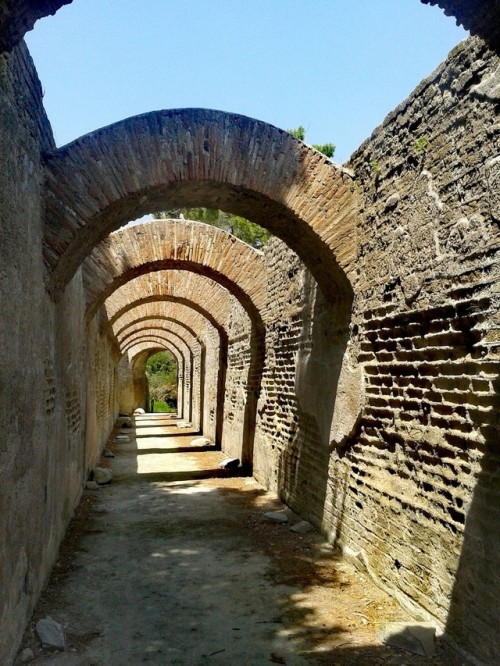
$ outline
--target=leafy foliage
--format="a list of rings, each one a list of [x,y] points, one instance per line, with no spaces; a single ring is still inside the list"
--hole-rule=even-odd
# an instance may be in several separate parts
[[[146,363],[145,371],[148,381],[150,398],[154,398],[155,402],[164,402],[172,408],[175,408],[177,403],[177,364],[175,358],[168,350],[163,352],[159,352],[151,356]],[[155,405],[155,411],[166,411],[164,410],[157,410]]]
[[[187,219],[203,222],[219,228],[234,235],[250,245],[258,249],[267,243],[271,236],[270,232],[245,218],[216,209],[200,207],[192,208],[180,208],[156,213],[156,217],[160,219],[177,218],[182,216]]]
[[[322,145],[314,144],[313,145],[314,148],[329,158],[333,158],[335,151],[336,147],[334,143],[329,142]],[[299,126],[299,127],[295,129],[291,129],[287,130],[289,134],[302,141],[305,141],[305,129],[303,126]]]

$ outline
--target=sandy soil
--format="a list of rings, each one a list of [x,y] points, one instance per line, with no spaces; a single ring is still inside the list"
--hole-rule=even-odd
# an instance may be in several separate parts
[[[190,444],[195,434],[177,428],[172,416],[146,415],[138,418],[128,441],[116,438],[109,446],[117,456],[101,463],[113,467],[113,482],[97,491],[85,491],[51,580],[36,609],[22,645],[35,651],[34,663],[64,666],[105,666],[229,664],[250,666],[264,664],[321,664],[355,666],[370,664],[459,666],[466,663],[438,640],[436,657],[428,659],[380,645],[375,632],[379,624],[409,619],[397,604],[332,551],[315,532],[299,536],[286,526],[266,520],[264,512],[283,508],[282,504],[252,479],[223,477],[217,467],[224,455],[212,450],[198,450]],[[48,615],[62,624],[68,641],[64,654],[41,649],[33,629],[37,620]]]

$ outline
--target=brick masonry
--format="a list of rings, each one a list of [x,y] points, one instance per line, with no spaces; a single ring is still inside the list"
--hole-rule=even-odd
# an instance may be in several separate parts
[[[466,41],[385,120],[342,170],[276,128],[240,116],[197,110],[147,114],[101,130],[57,151],[42,106],[40,86],[24,45],[0,57],[1,294],[2,298],[0,493],[1,503],[0,662],[11,664],[25,623],[47,577],[89,469],[94,466],[115,421],[124,384],[132,404],[141,394],[144,362],[154,348],[172,347],[181,367],[184,410],[211,424],[225,450],[252,464],[256,477],[273,488],[418,616],[436,620],[451,640],[482,663],[493,663],[498,653],[499,541],[498,371],[500,366],[498,236],[499,209],[498,58],[477,38]],[[194,232],[200,225],[167,223],[180,264],[161,264],[165,238],[154,224],[142,236],[124,231],[103,240],[124,221],[167,204],[208,205],[215,203],[267,225],[278,236],[259,257],[254,279],[233,269],[235,240]],[[165,304],[175,322],[132,326],[140,307],[158,319]],[[201,387],[222,368],[215,393],[202,404]],[[202,275],[178,269],[194,267],[193,251],[212,272]],[[156,271],[141,276],[139,245]],[[121,268],[113,245],[118,237],[124,252]],[[225,261],[216,266],[218,248],[225,248]]]

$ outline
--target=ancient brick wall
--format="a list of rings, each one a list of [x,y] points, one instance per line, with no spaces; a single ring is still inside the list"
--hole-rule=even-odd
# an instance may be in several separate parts
[[[359,185],[360,217],[358,266],[348,354],[358,362],[365,379],[364,406],[355,434],[340,448],[325,440],[320,412],[334,418],[327,402],[317,409],[325,376],[311,369],[315,353],[334,325],[338,305],[327,306],[294,256],[273,241],[266,251],[270,287],[266,326],[267,357],[257,426],[255,475],[272,486],[300,513],[310,519],[416,615],[437,621],[451,639],[485,663],[491,663],[498,646],[497,617],[499,592],[498,529],[499,340],[498,245],[499,138],[494,112],[499,100],[494,74],[498,61],[479,40],[472,39],[455,49],[448,60],[403,103],[353,156],[350,163]],[[334,359],[343,334],[341,328],[320,355]]]
[[[443,623],[458,641],[486,661],[499,650],[496,613],[499,605],[490,602],[493,589],[498,599],[498,559],[491,541],[500,524],[493,506],[498,507],[498,436],[499,306],[498,283],[500,143],[495,111],[498,107],[498,60],[479,39],[471,39],[456,48],[445,63],[387,118],[350,160],[361,185],[363,203],[359,271],[353,322],[359,329],[360,359],[366,376],[366,402],[358,442],[345,454],[357,500],[346,509],[353,514],[350,528],[344,515],[342,522],[344,542],[361,546],[387,585]],[[360,536],[359,523],[370,525],[370,533]],[[462,578],[467,569],[467,584]]]
[[[232,306],[228,326],[228,353],[224,408],[224,426],[222,444],[222,449],[230,456],[242,458],[242,452],[244,431],[246,398],[251,355],[251,324],[250,319],[236,299],[232,297]]]
[[[2,326],[0,352],[0,421],[2,430],[0,438],[0,556],[0,600],[0,663],[10,663],[34,604],[54,562],[62,536],[80,495],[84,473],[83,464],[86,359],[84,346],[81,274],[77,274],[56,308],[45,293],[45,270],[40,256],[43,228],[40,190],[43,179],[41,152],[53,148],[51,129],[42,107],[42,92],[33,65],[23,44],[11,53],[0,55],[0,235],[1,259],[0,298],[2,305]]]

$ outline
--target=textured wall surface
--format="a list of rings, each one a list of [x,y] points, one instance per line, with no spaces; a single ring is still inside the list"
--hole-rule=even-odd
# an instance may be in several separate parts
[[[358,274],[347,354],[352,358],[351,369],[365,377],[359,404],[364,406],[353,437],[338,448],[324,436],[333,405],[323,396],[327,386],[320,364],[332,353],[331,373],[336,373],[335,347],[342,339],[342,329],[334,333],[335,307],[325,305],[304,268],[280,247],[265,250],[270,269],[269,311],[265,315],[268,349],[257,431],[256,475],[269,481],[293,507],[316,524],[416,614],[438,621],[452,639],[487,664],[500,652],[498,626],[500,589],[498,549],[499,527],[499,342],[498,248],[500,144],[495,115],[498,105],[498,61],[479,40],[472,39],[455,49],[447,61],[387,118],[350,160],[361,190]],[[323,318],[330,322],[321,335]]]
[[[53,148],[51,131],[42,108],[42,93],[33,66],[24,46],[19,46],[10,54],[0,56],[0,244],[1,248],[0,295],[2,306],[2,323],[0,353],[0,419],[2,431],[0,438],[0,600],[0,663],[10,664],[25,624],[56,557],[60,542],[80,495],[84,473],[83,449],[86,423],[86,362],[81,271],[76,274],[57,307],[49,299],[44,289],[45,270],[40,257],[43,227],[40,187],[43,182],[40,153]]]
[[[498,285],[500,141],[496,116],[499,100],[498,61],[479,40],[471,39],[456,48],[448,60],[405,101],[355,154],[351,164],[362,182],[364,204],[354,316],[366,379],[366,403],[359,440],[347,458],[359,459],[354,475],[357,492],[356,520],[369,524],[375,515],[386,517],[363,548],[387,570],[380,574],[391,588],[400,588],[409,600],[446,624],[456,638],[488,663],[500,651],[498,621],[500,587],[498,550],[492,545],[499,534],[498,382],[500,330]],[[353,524],[346,541],[359,544],[359,528]],[[416,557],[410,544],[419,544],[420,553]]]
[[[0,57],[0,295],[2,300],[2,345],[0,345],[0,661],[10,665],[25,624],[52,564],[88,473],[97,461],[120,409],[129,411],[145,398],[144,362],[153,349],[170,348],[180,363],[180,415],[201,424],[229,455],[238,456],[262,483],[276,489],[299,514],[310,520],[417,616],[437,621],[448,636],[482,663],[493,663],[499,651],[499,420],[500,316],[499,300],[499,59],[476,37],[455,48],[447,61],[395,110],[351,158],[347,172],[266,124],[216,112],[147,114],[92,134],[56,152],[41,102],[41,89],[24,46]],[[157,227],[116,234],[97,248],[82,267],[94,245],[129,216],[168,201],[168,191],[178,175],[177,203],[223,202],[232,210],[264,222],[289,243],[273,238],[251,273],[246,271],[256,256],[222,232],[196,233],[192,223],[167,223],[170,231],[162,236]],[[101,176],[95,152],[101,139],[112,182]],[[165,131],[184,160],[164,152],[157,131]],[[134,153],[135,140],[144,129],[152,152]],[[179,264],[159,265],[167,241]],[[231,149],[221,162],[221,131],[229,132]],[[195,263],[212,268],[211,278],[190,272]],[[220,163],[235,160],[235,171],[220,173]],[[254,145],[257,161],[249,159],[242,146]],[[269,159],[274,166],[273,179],[264,179]],[[140,275],[144,260],[156,272]],[[250,263],[237,263],[246,251],[253,257]],[[120,140],[128,140],[125,157],[120,153]],[[139,180],[148,201],[139,201]]]

